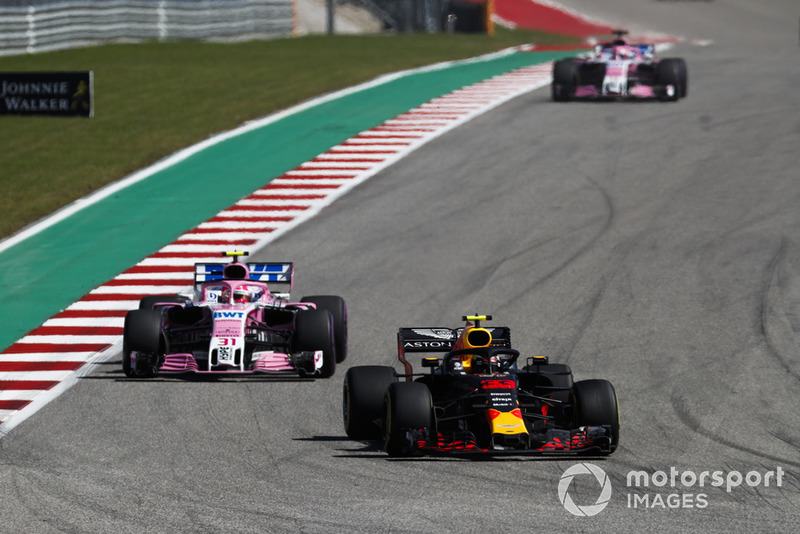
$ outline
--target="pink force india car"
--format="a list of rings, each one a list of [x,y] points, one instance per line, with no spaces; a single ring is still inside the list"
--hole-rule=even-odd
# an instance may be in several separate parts
[[[293,263],[243,263],[238,260],[247,252],[227,252],[222,255],[233,259],[230,263],[195,263],[194,295],[155,295],[142,298],[138,309],[127,312],[124,324],[122,366],[127,377],[152,377],[159,374],[200,373],[223,375],[252,374],[288,374],[324,378],[333,375],[336,364],[344,361],[347,351],[347,312],[344,300],[337,296],[310,296],[291,303],[289,293],[293,286]],[[277,292],[277,288],[289,289],[284,293]]]
[[[613,42],[596,45],[592,51],[584,56],[561,59],[553,64],[552,99],[561,102],[579,99],[609,100],[618,99],[658,99],[664,101],[674,101],[687,96],[687,69],[685,61],[681,58],[671,58],[657,59],[654,44],[631,44],[624,36],[627,32],[619,29]]]

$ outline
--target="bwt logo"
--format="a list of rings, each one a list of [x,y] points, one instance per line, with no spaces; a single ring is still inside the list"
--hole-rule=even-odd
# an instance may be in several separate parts
[[[244,312],[219,311],[214,312],[214,319],[240,319],[244,317]]]
[[[596,465],[589,463],[574,464],[564,472],[560,480],[558,487],[558,495],[561,503],[567,511],[576,516],[582,517],[593,516],[604,510],[608,504],[611,498],[612,489],[610,480],[605,471]],[[600,488],[598,497],[595,503],[591,505],[580,506],[575,503],[569,491],[573,479],[579,475],[592,475],[597,482]]]

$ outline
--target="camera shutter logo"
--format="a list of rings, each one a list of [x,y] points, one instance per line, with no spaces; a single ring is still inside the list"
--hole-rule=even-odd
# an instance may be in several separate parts
[[[560,480],[558,488],[558,495],[561,503],[567,511],[576,516],[584,517],[596,515],[606,508],[610,500],[612,491],[610,480],[606,473],[599,466],[589,463],[574,464],[564,472]],[[595,504],[582,506],[576,505],[568,492],[573,478],[578,475],[593,475],[597,481],[601,488],[599,496]]]

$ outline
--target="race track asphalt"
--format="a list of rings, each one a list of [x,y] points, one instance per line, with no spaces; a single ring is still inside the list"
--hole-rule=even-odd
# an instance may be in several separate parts
[[[350,312],[350,356],[330,380],[123,380],[117,359],[108,363],[0,440],[0,522],[11,532],[534,532],[550,530],[585,532],[792,532],[800,526],[798,387],[800,376],[800,181],[797,174],[800,141],[797,3],[793,1],[627,2],[569,0],[575,8],[608,6],[607,18],[693,39],[712,39],[710,46],[678,45],[668,54],[684,57],[689,65],[689,97],[677,103],[551,103],[546,88],[516,99],[425,146],[356,189],[254,257],[296,263],[296,294],[331,293],[346,297]],[[607,459],[392,460],[371,444],[346,441],[341,423],[341,380],[348,365],[394,363],[398,326],[457,326],[463,313],[493,313],[496,323],[511,326],[515,345],[526,354],[541,353],[571,365],[577,378],[608,378],[617,387],[622,415],[621,449]],[[556,490],[564,470],[582,460],[601,466],[611,479],[613,493],[608,507],[595,517],[573,517],[560,504]],[[699,487],[695,485],[629,487],[630,471],[699,473],[764,473],[783,469],[782,486]],[[591,505],[597,495],[596,483],[574,480],[574,500]],[[679,507],[629,507],[631,495],[651,503],[676,493]]]

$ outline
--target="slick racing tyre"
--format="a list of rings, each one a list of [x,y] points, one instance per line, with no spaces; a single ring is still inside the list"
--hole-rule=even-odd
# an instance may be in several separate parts
[[[169,303],[184,304],[190,300],[186,297],[172,294],[174,295],[151,295],[143,297],[140,301],[139,308],[141,310],[151,310],[156,303]]]
[[[426,385],[418,382],[396,382],[389,385],[384,397],[384,449],[392,457],[412,456],[418,452],[414,438],[409,431],[416,430],[427,432],[431,429],[431,421],[432,403],[430,391]]]
[[[678,76],[678,80],[680,92],[680,98],[685,98],[688,93],[688,75],[686,63],[684,59],[680,58],[675,59],[677,66]]]
[[[619,433],[620,425],[618,401],[614,388],[609,381],[600,379],[576,381],[573,388],[576,408],[576,426],[598,426],[607,425],[611,427],[612,441],[610,449],[612,453],[619,445]]]
[[[314,351],[321,350],[323,354],[322,366],[319,370],[319,377],[327,378],[333,375],[336,367],[333,331],[333,318],[329,311],[321,309],[301,311],[297,313],[295,321],[295,351]]]
[[[143,310],[132,310],[126,314],[123,333],[123,347],[122,364],[124,373],[129,377],[151,377],[155,375],[154,365],[163,350],[161,330],[161,313],[157,310],[145,309]],[[131,356],[132,351],[141,353],[142,357],[138,358],[134,367]]]
[[[131,352],[128,346],[128,342],[126,337],[123,338],[122,357],[122,368],[124,373],[126,377],[131,378],[136,377],[135,371],[132,366]]]
[[[564,102],[573,100],[577,86],[578,74],[578,63],[572,58],[567,58],[555,62],[553,68],[553,80],[551,86],[552,100],[560,102]]]
[[[328,310],[333,317],[334,340],[336,356],[336,363],[341,363],[346,359],[347,353],[348,334],[347,325],[347,311],[344,299],[338,296],[324,296],[310,296],[301,298],[301,302],[310,302],[315,304],[318,309]]]
[[[680,60],[672,58],[660,60],[657,66],[656,73],[656,85],[660,87],[661,93],[659,97],[662,101],[677,101],[687,89],[681,85]],[[674,94],[671,95],[666,92],[667,85],[675,87]],[[685,67],[683,72],[685,73]]]
[[[381,438],[380,420],[383,409],[384,395],[388,387],[396,381],[394,368],[386,366],[357,366],[349,369],[345,376],[343,386],[343,411],[344,425],[347,436],[351,439],[360,440],[376,440]]]

